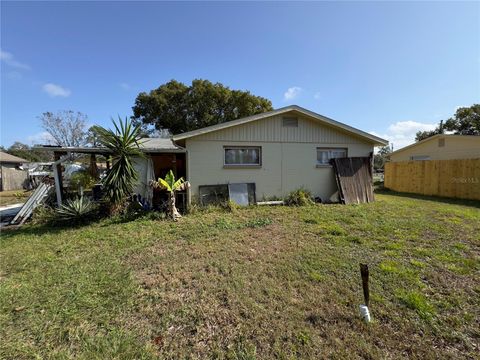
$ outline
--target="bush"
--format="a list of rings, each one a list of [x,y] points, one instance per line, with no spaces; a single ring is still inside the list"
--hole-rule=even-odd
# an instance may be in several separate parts
[[[78,171],[73,174],[70,179],[70,186],[73,188],[78,189],[81,187],[85,189],[85,190],[90,189],[91,189],[96,182],[95,178],[92,176],[86,171]]]
[[[292,206],[303,206],[310,205],[314,204],[314,200],[313,200],[311,192],[309,190],[302,188],[300,188],[291,192],[290,192],[284,200],[285,205]]]
[[[32,223],[35,225],[43,225],[48,224],[53,222],[55,218],[55,210],[51,207],[44,205],[43,206],[39,206],[34,209],[32,215]]]
[[[94,203],[85,197],[79,197],[79,198],[67,200],[64,204],[55,211],[57,218],[56,220],[66,222],[66,221],[71,222],[78,223],[87,220],[91,219],[96,212],[97,208]]]

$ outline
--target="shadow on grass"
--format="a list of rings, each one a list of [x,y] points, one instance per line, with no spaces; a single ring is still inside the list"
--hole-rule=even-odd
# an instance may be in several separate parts
[[[98,221],[99,220],[90,220],[86,221],[77,223],[57,223],[35,224],[27,224],[18,226],[16,225],[4,227],[1,230],[0,241],[8,239],[14,236],[23,235],[36,235],[53,234],[57,234],[63,231],[71,229],[80,229]]]
[[[480,201],[476,200],[472,200],[464,199],[443,197],[423,195],[419,194],[411,193],[398,192],[383,188],[376,188],[375,191],[376,194],[382,194],[415,199],[433,201],[441,203],[460,205],[473,207],[480,208]]]

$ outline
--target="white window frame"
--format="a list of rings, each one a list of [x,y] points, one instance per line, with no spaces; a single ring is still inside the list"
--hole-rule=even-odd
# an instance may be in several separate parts
[[[316,166],[319,167],[331,167],[330,160],[336,157],[332,156],[333,152],[344,151],[345,155],[344,157],[348,157],[348,148],[343,148],[323,147],[317,147],[316,150]],[[318,155],[320,151],[324,152],[328,151],[328,163],[320,163],[318,159]]]
[[[223,149],[223,164],[224,168],[246,168],[244,167],[253,168],[258,168],[262,166],[262,147],[260,146],[224,146]],[[242,163],[234,164],[226,163],[226,156],[227,150],[234,150],[236,149],[248,150],[251,149],[257,149],[258,151],[258,163],[251,164],[249,163]]]

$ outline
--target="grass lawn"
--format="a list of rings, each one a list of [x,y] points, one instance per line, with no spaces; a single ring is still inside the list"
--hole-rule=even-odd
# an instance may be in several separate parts
[[[0,194],[0,206],[4,206],[13,204],[22,203],[26,202],[26,201],[31,194],[31,192],[27,192],[23,190],[13,190],[11,191],[1,191]]]
[[[299,208],[283,207],[254,207],[228,212],[213,209],[186,216],[177,223],[143,218],[124,223],[111,219],[79,228],[62,229],[28,226],[16,231],[4,232],[0,238],[0,358],[10,359],[33,358],[119,359],[182,358],[266,359],[323,358],[475,358],[479,352],[480,330],[480,204],[406,197],[396,194],[380,194],[376,203],[352,206],[320,205]],[[359,271],[360,261],[370,265],[372,323],[367,325],[360,320],[358,307],[363,301]]]

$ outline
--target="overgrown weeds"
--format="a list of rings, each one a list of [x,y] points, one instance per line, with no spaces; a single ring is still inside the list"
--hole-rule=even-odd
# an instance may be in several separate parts
[[[294,206],[305,206],[314,204],[314,201],[311,193],[309,190],[302,188],[290,192],[285,198],[284,201],[285,205]]]

